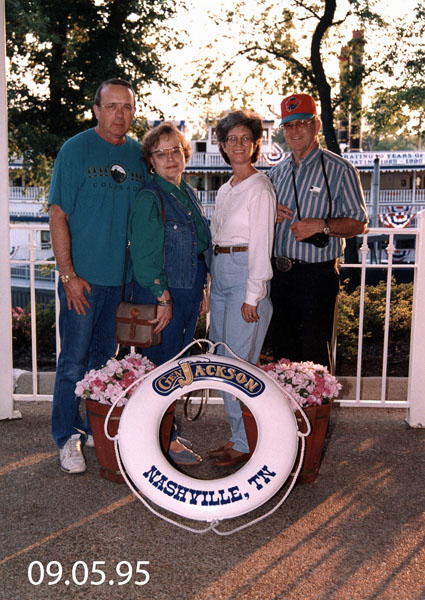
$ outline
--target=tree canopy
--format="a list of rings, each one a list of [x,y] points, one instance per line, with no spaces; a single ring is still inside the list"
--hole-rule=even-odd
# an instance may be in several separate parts
[[[403,63],[392,62],[388,74],[393,77],[394,82],[390,85],[380,85],[375,93],[371,107],[367,114],[367,118],[371,126],[371,134],[378,146],[382,137],[401,137],[408,138],[413,136],[417,139],[415,145],[418,149],[422,149],[422,139],[425,133],[425,84],[423,74],[425,70],[425,51],[422,44],[418,44],[418,40],[423,40],[425,33],[425,8],[418,3],[415,13],[415,17],[410,25],[400,24],[397,29],[393,47],[393,53],[396,57],[399,53],[400,43],[403,43]]]
[[[9,113],[9,153],[22,157],[26,166],[31,166],[31,179],[41,183],[64,140],[93,124],[92,105],[95,91],[102,81],[112,78],[122,78],[131,82],[136,91],[139,111],[149,103],[150,84],[154,83],[165,87],[175,85],[169,79],[167,66],[162,63],[162,52],[181,47],[182,41],[169,26],[169,20],[175,13],[178,0],[74,0],[70,2],[54,0],[6,0],[7,53],[9,70],[8,87]]]
[[[248,106],[258,89],[263,95],[279,91],[283,97],[294,91],[310,92],[320,103],[323,131],[327,147],[334,152],[340,152],[336,129],[337,121],[347,112],[359,119],[365,115],[365,101],[361,102],[361,94],[382,82],[382,89],[388,89],[388,80],[399,65],[406,62],[404,53],[400,53],[400,44],[405,43],[406,35],[413,41],[415,34],[401,21],[395,24],[376,12],[374,0],[292,0],[284,5],[268,0],[258,0],[256,12],[250,11],[247,0],[240,0],[227,9],[220,19],[218,48],[223,45],[223,38],[236,40],[233,55],[220,58],[212,43],[208,55],[199,66],[194,88],[201,98],[223,97],[235,104]],[[232,74],[241,70],[242,60],[251,64],[241,88],[235,86]],[[347,66],[343,73],[339,67],[345,57]],[[417,22],[421,23],[420,4],[418,0]],[[356,51],[362,60],[353,60],[353,55]],[[418,59],[417,53],[412,59],[417,69]],[[357,35],[347,43],[353,29]],[[344,57],[346,49],[353,54]]]

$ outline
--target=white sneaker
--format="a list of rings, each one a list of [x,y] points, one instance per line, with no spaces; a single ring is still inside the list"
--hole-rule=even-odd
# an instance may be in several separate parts
[[[86,469],[86,463],[82,451],[81,442],[79,433],[78,433],[71,436],[61,450],[60,448],[60,461],[62,470],[68,473],[83,473]]]
[[[85,444],[86,447],[95,447],[94,438],[93,440],[93,435],[89,434],[88,433],[87,438]]]

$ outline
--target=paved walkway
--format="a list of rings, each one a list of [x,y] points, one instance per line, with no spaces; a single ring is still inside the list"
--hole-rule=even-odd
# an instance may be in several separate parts
[[[64,599],[153,600],[369,600],[376,599],[409,600],[425,599],[425,430],[410,430],[404,421],[404,410],[334,408],[324,458],[318,479],[312,484],[297,485],[284,505],[266,520],[230,537],[220,537],[213,533],[196,535],[177,528],[152,515],[131,493],[128,487],[100,479],[94,449],[86,449],[88,470],[84,475],[72,476],[61,473],[55,447],[50,437],[50,404],[46,402],[18,402],[17,406],[24,417],[20,420],[0,422],[0,600]],[[183,423],[183,431],[203,454],[215,436],[223,435],[226,426],[220,406],[209,406],[206,414],[196,423]],[[121,565],[122,578],[115,571],[120,561],[128,561],[135,571],[137,561],[148,561],[149,582],[143,586],[134,585],[145,576],[134,573],[124,585],[127,562]],[[267,510],[279,499],[281,492],[265,506],[232,522],[232,527],[245,522]],[[36,584],[40,578],[40,565],[51,570],[38,586],[28,581],[28,566],[35,561],[31,574]],[[105,571],[106,581],[100,585],[89,584],[102,575],[92,573],[93,567]],[[85,562],[90,570],[88,584],[76,585],[73,580],[83,581],[84,567],[79,561]],[[60,583],[48,585],[59,566],[64,571]],[[209,461],[200,467],[218,477]]]

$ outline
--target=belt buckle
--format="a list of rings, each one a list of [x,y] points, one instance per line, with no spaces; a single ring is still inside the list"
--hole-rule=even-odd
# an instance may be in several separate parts
[[[291,269],[293,265],[292,260],[288,257],[284,256],[280,256],[275,259],[277,269],[282,272],[286,272],[290,270]]]
[[[214,255],[217,256],[218,254],[218,250],[219,246],[217,243],[214,247]]]

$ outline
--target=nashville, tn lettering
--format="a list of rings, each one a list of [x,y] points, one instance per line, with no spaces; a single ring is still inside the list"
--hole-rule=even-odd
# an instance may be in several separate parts
[[[172,497],[177,501],[193,505],[208,506],[225,505],[245,499],[249,499],[249,493],[242,494],[237,485],[227,488],[227,490],[221,489],[209,491],[205,490],[197,490],[183,486],[170,479],[165,475],[153,464],[150,469],[142,474],[150,484],[166,495]],[[260,490],[271,481],[271,477],[275,477],[276,473],[264,465],[255,475],[248,479],[249,486],[254,484],[256,490]]]

